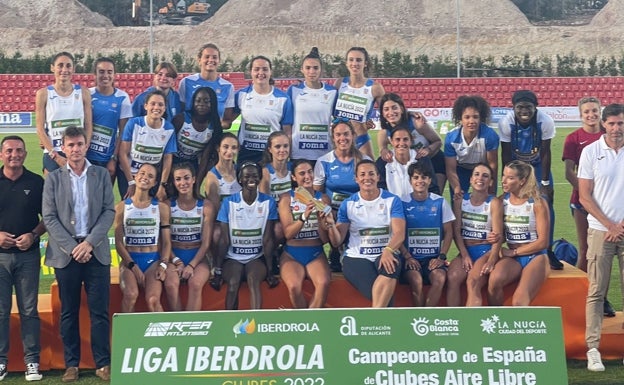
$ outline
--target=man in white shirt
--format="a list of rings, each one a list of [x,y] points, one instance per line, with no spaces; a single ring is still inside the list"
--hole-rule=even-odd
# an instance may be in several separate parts
[[[62,378],[63,382],[77,381],[79,375],[80,349],[79,316],[81,289],[84,284],[90,311],[92,352],[97,368],[96,375],[104,380],[110,380],[110,331],[109,308],[110,268],[111,257],[108,239],[108,231],[112,225],[115,213],[111,179],[107,170],[103,167],[92,165],[85,157],[88,148],[85,131],[75,126],[69,126],[62,135],[62,148],[67,157],[67,165],[52,172],[47,176],[44,185],[42,208],[43,219],[49,234],[49,240],[46,252],[45,265],[55,268],[61,303],[61,335],[64,347],[64,355],[66,370]]]
[[[624,167],[624,104],[612,104],[605,107],[602,113],[602,124],[606,132],[600,139],[584,148],[580,158],[577,178],[581,203],[588,213],[588,250],[587,254],[589,287],[586,303],[586,341],[588,348],[587,357],[588,361],[587,368],[591,371],[605,371],[599,350],[603,312],[603,303],[609,283],[614,254],[618,256],[621,277],[624,272],[624,207],[621,203],[621,193],[624,189],[624,175],[621,171]]]

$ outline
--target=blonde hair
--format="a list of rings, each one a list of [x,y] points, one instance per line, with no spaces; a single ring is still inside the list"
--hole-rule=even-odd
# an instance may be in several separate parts
[[[526,199],[531,198],[535,200],[541,197],[534,170],[533,166],[526,162],[518,160],[513,160],[504,166],[511,169],[516,172],[517,176],[520,180],[524,179],[525,183],[521,187],[518,196]]]

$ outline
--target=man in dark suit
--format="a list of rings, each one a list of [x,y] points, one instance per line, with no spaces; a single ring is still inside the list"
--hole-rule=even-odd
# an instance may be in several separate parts
[[[64,355],[66,370],[62,378],[63,383],[78,380],[80,355],[79,314],[81,289],[84,282],[90,315],[92,351],[97,368],[96,375],[104,380],[110,380],[110,341],[109,305],[110,270],[111,255],[107,233],[113,222],[115,213],[113,193],[109,174],[105,168],[92,165],[85,158],[88,146],[85,130],[71,125],[65,131],[62,137],[62,148],[67,157],[67,165],[50,173],[45,179],[42,207],[43,219],[49,234],[49,240],[46,252],[45,265],[55,268],[61,303],[61,335],[64,347]]]

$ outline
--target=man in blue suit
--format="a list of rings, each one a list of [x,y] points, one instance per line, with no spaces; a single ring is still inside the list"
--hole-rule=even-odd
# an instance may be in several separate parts
[[[43,219],[49,234],[49,238],[45,260],[46,265],[54,268],[59,290],[61,305],[61,335],[64,347],[64,355],[66,370],[62,378],[63,383],[78,380],[80,355],[79,314],[82,283],[84,283],[90,315],[92,352],[97,368],[96,375],[104,380],[110,380],[110,346],[109,299],[111,254],[107,234],[112,225],[115,213],[113,192],[109,174],[105,168],[89,164],[85,157],[88,147],[86,135],[82,128],[70,126],[65,131],[62,137],[62,148],[67,157],[67,165],[52,172],[47,176],[44,185],[42,208]]]

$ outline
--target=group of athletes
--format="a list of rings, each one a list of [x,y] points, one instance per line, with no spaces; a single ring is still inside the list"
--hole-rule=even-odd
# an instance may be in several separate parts
[[[552,119],[537,109],[537,96],[525,89],[513,93],[513,110],[499,122],[498,133],[488,125],[491,106],[479,95],[459,96],[451,112],[457,126],[443,141],[421,113],[408,111],[400,95],[385,92],[380,83],[368,77],[369,55],[362,46],[348,49],[345,63],[350,75],[329,84],[321,80],[323,65],[318,49],[313,48],[300,65],[303,78],[285,92],[273,86],[271,60],[259,55],[249,62],[251,85],[239,90],[218,74],[221,53],[215,44],[205,44],[197,54],[199,72],[183,78],[175,90],[178,75],[174,65],[164,62],[157,65],[152,86],[131,102],[127,93],[115,87],[115,63],[107,57],[98,58],[94,64],[95,86],[89,89],[71,82],[75,61],[67,51],[54,56],[51,67],[56,83],[38,91],[36,99],[37,132],[44,150],[43,166],[46,173],[67,165],[62,146],[63,131],[69,126],[83,127],[89,144],[88,163],[107,168],[123,199],[116,205],[115,246],[119,256],[123,312],[132,312],[140,291],[144,290],[149,311],[162,311],[161,296],[164,287],[169,310],[201,310],[203,286],[208,283],[218,290],[226,283],[226,309],[238,309],[240,282],[248,282],[250,308],[262,307],[260,284],[265,280],[270,287],[278,286],[277,269],[295,308],[325,306],[332,272],[342,270],[346,279],[377,307],[389,306],[398,281],[410,284],[414,306],[438,306],[445,285],[447,306],[481,306],[481,291],[486,286],[489,305],[503,305],[503,287],[519,280],[511,304],[528,306],[557,262],[549,258],[554,222],[550,142],[556,133]],[[596,98],[580,102],[584,132],[599,137],[600,122],[591,112],[601,108]],[[568,180],[574,175],[583,142],[566,143],[565,157]],[[375,103],[379,110],[381,129],[377,136],[379,155],[376,159],[369,133]],[[502,150],[502,195],[497,197],[499,144]],[[585,218],[576,194],[575,220],[581,231]],[[302,284],[309,277],[316,290],[310,299],[303,295]],[[182,305],[179,294],[180,282],[188,283],[188,302]],[[445,258],[454,240],[460,254],[450,262]],[[227,131],[238,116],[242,119],[237,135]],[[460,287],[467,286],[467,300],[463,303]],[[588,249],[581,236],[581,257]],[[449,201],[442,196],[448,180]]]

